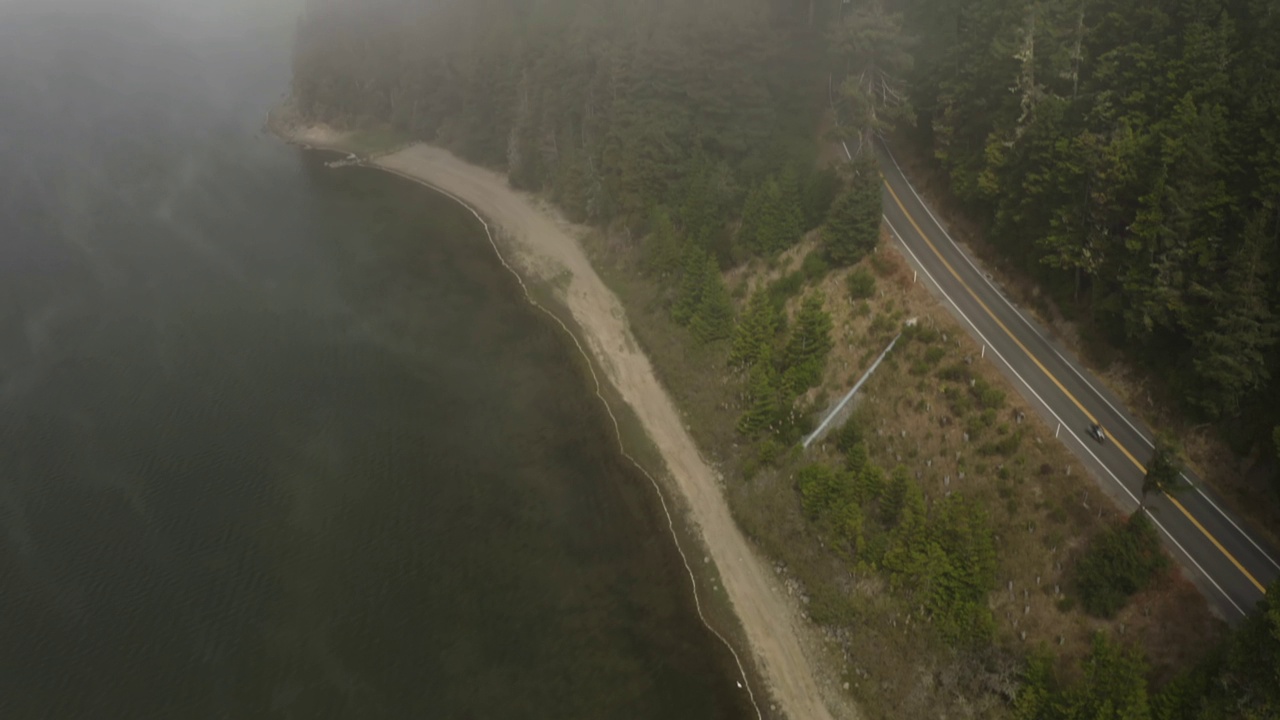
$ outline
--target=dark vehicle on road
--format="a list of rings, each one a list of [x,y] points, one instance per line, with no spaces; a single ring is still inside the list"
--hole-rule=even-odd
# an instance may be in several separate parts
[[[1104,443],[1106,439],[1106,434],[1103,428],[1098,423],[1094,423],[1090,425],[1088,432],[1091,437],[1100,443]]]

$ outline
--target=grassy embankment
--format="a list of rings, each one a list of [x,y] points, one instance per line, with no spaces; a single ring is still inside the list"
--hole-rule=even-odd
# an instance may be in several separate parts
[[[742,528],[765,553],[844,664],[838,671],[868,717],[937,716],[948,711],[1000,716],[1016,685],[1021,659],[1035,647],[1047,647],[1070,678],[1098,629],[1145,650],[1155,684],[1190,666],[1222,630],[1193,586],[1174,572],[1139,594],[1110,620],[1089,617],[1079,608],[1073,582],[1074,564],[1095,535],[1122,519],[1118,510],[991,364],[979,359],[979,349],[912,276],[901,257],[885,243],[856,268],[826,272],[811,260],[803,288],[786,303],[792,318],[805,291],[821,288],[833,321],[834,346],[821,384],[796,405],[825,409],[847,391],[909,317],[918,319],[924,340],[905,338],[860,393],[853,417],[873,461],[887,472],[900,464],[919,485],[931,507],[949,493],[962,494],[985,510],[996,547],[996,581],[986,597],[995,626],[987,641],[960,643],[943,641],[921,608],[881,573],[827,542],[829,536],[803,508],[795,475],[811,463],[841,464],[833,434],[805,453],[794,447],[772,461],[736,430],[746,380],[729,368],[727,342],[701,347],[686,329],[671,321],[661,286],[641,274],[635,252],[597,237],[588,243],[594,263],[627,308],[634,333],[683,412],[699,445],[726,477],[725,493]],[[810,238],[772,264],[759,261],[726,275],[740,311],[750,290],[799,270],[816,243]],[[846,280],[859,268],[875,275],[875,289],[870,299],[853,300]]]

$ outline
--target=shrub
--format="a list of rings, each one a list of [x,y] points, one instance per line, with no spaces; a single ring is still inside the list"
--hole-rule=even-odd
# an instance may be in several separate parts
[[[1010,457],[1016,453],[1020,445],[1023,433],[1021,430],[1004,435],[1001,439],[986,443],[979,448],[979,452],[984,455],[1000,455],[1006,457]]]
[[[831,266],[827,259],[818,251],[811,251],[803,259],[799,272],[805,282],[811,283],[820,280],[827,275],[831,268]]]
[[[969,377],[969,371],[967,366],[961,362],[958,362],[945,366],[938,370],[937,375],[942,380],[954,382],[965,382]]]
[[[770,283],[765,291],[777,308],[785,305],[786,301],[798,294],[803,287],[805,278],[800,270],[786,274]]]
[[[884,277],[894,270],[894,264],[887,258],[886,254],[874,253],[870,257],[870,262],[872,267],[878,275]]]
[[[870,327],[870,332],[874,334],[886,334],[895,329],[895,324],[891,318],[883,313],[879,313],[872,321]]]
[[[1005,401],[1005,396],[1004,392],[992,386],[980,378],[976,379],[972,388],[975,398],[983,408],[996,409],[1000,409],[1003,405]]]
[[[850,296],[853,300],[860,300],[867,299],[873,296],[876,282],[874,275],[861,266],[853,270],[849,275],[847,281],[848,289]]]
[[[1163,554],[1155,526],[1140,511],[1135,513],[1125,522],[1103,531],[1092,542],[1075,567],[1075,584],[1083,608],[1096,617],[1109,618],[1127,603],[1129,597],[1150,585],[1168,566],[1168,558]]]

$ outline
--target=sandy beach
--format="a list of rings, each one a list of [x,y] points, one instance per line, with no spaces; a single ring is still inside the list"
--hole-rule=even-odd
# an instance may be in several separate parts
[[[701,455],[674,404],[632,336],[623,306],[593,269],[578,239],[586,229],[569,223],[535,197],[511,188],[504,175],[466,163],[445,150],[424,144],[415,144],[366,160],[365,165],[377,167],[441,190],[470,206],[498,238],[494,248],[518,277],[544,281],[555,279],[563,301],[583,336],[576,338],[638,418],[666,461],[671,487],[678,491],[721,577],[726,592],[751,646],[750,651],[770,686],[766,692],[745,686],[759,709],[767,713],[771,700],[789,717],[798,720],[832,718],[805,647],[814,642],[795,605],[770,569],[742,535],[719,488],[717,474]],[[343,150],[343,133],[322,127],[274,128],[290,142],[312,147]],[[846,702],[839,715],[854,716]],[[744,649],[729,647],[736,655]]]

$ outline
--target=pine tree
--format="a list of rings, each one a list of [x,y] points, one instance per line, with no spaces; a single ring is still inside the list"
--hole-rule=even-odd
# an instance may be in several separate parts
[[[833,203],[822,232],[822,236],[827,255],[833,264],[840,266],[853,265],[873,250],[879,239],[882,212],[879,180],[879,176],[873,163],[868,160],[857,164],[852,184]]]
[[[908,487],[912,482],[904,466],[899,465],[894,469],[880,505],[882,523],[891,528],[896,526],[900,522],[905,505],[908,492]]]
[[[957,495],[951,495],[942,502],[936,525],[937,541],[947,561],[940,566],[930,589],[928,606],[942,635],[953,641],[973,642],[988,639],[994,623],[985,599],[994,585],[997,564],[994,539],[986,514],[980,505],[968,501]]]
[[[802,231],[806,232],[820,227],[825,220],[832,204],[840,189],[840,179],[838,174],[830,167],[807,174],[802,191],[803,220]]]
[[[778,322],[778,313],[774,304],[765,291],[757,290],[752,296],[744,315],[735,327],[734,341],[730,356],[730,363],[735,366],[748,368],[753,366],[762,358],[772,356],[771,349],[777,334]]]
[[[702,275],[704,279],[698,306],[690,326],[696,338],[703,343],[708,343],[729,338],[733,331],[733,305],[727,288],[715,259],[709,255],[705,257]]]
[[[801,495],[804,508],[809,517],[815,519],[828,512],[837,509],[844,501],[841,483],[835,470],[824,464],[812,464],[801,469],[797,474],[797,482]]]
[[[1149,493],[1171,494],[1179,490],[1182,485],[1180,478],[1182,468],[1179,460],[1175,441],[1168,434],[1160,433],[1156,438],[1153,454],[1148,464],[1141,489],[1142,495],[1141,507],[1145,507]]]
[[[1278,326],[1268,301],[1268,294],[1274,285],[1263,249],[1265,241],[1263,236],[1265,219],[1259,214],[1251,218],[1244,232],[1243,244],[1230,260],[1221,284],[1204,293],[1209,296],[1209,316],[1198,323],[1202,329],[1192,338],[1194,370],[1202,382],[1195,393],[1197,403],[1209,417],[1218,418],[1235,414],[1248,395],[1264,387],[1271,378],[1267,363],[1267,351],[1277,343]]]
[[[1140,650],[1122,648],[1108,641],[1102,632],[1095,634],[1091,650],[1083,663],[1084,681],[1067,693],[1063,718],[1113,718],[1117,720],[1150,720],[1146,680],[1146,663]]]
[[[888,547],[883,558],[883,567],[890,572],[895,584],[915,590],[928,591],[930,585],[947,561],[945,555],[933,538],[924,497],[920,486],[909,479],[905,485],[901,514],[898,522],[889,533]]]
[[[1052,656],[1042,650],[1031,657],[1023,673],[1023,681],[1013,702],[1013,707],[1015,720],[1043,720],[1052,717],[1051,711],[1054,692],[1053,683]]]
[[[770,178],[759,185],[749,194],[742,215],[742,223],[739,233],[739,242],[758,255],[773,255],[793,245],[801,234],[802,218],[798,195],[793,176],[781,183],[775,178]]]
[[[906,76],[911,70],[913,59],[909,49],[913,41],[902,32],[902,18],[900,14],[886,12],[881,0],[868,0],[847,14],[832,34],[830,48],[837,61],[842,62],[847,74],[840,87],[841,114],[851,125],[851,151],[857,157],[870,146],[875,134],[890,131],[898,121],[915,121],[906,86]]]
[[[663,279],[674,273],[680,267],[681,259],[680,248],[670,216],[665,207],[656,207],[651,214],[650,232],[645,245],[645,265],[649,272],[659,279]]]
[[[742,434],[753,437],[778,423],[782,414],[782,407],[779,400],[778,377],[767,355],[759,359],[751,368],[747,393],[749,407],[740,418],[737,427]]]
[[[885,487],[884,474],[880,467],[870,462],[865,462],[857,472],[856,479],[860,501],[866,503],[878,501],[884,493]],[[861,443],[857,446],[865,453],[865,448]]]
[[[703,290],[707,283],[706,271],[707,267],[707,255],[701,248],[695,245],[688,245],[685,250],[682,265],[683,271],[675,302],[672,308],[672,317],[678,324],[685,325],[690,323],[700,307]]]
[[[821,383],[827,355],[832,346],[831,336],[832,324],[830,315],[823,309],[824,299],[820,293],[814,293],[805,298],[797,317],[795,326],[785,349],[783,361],[785,387],[794,393],[798,394]]]

